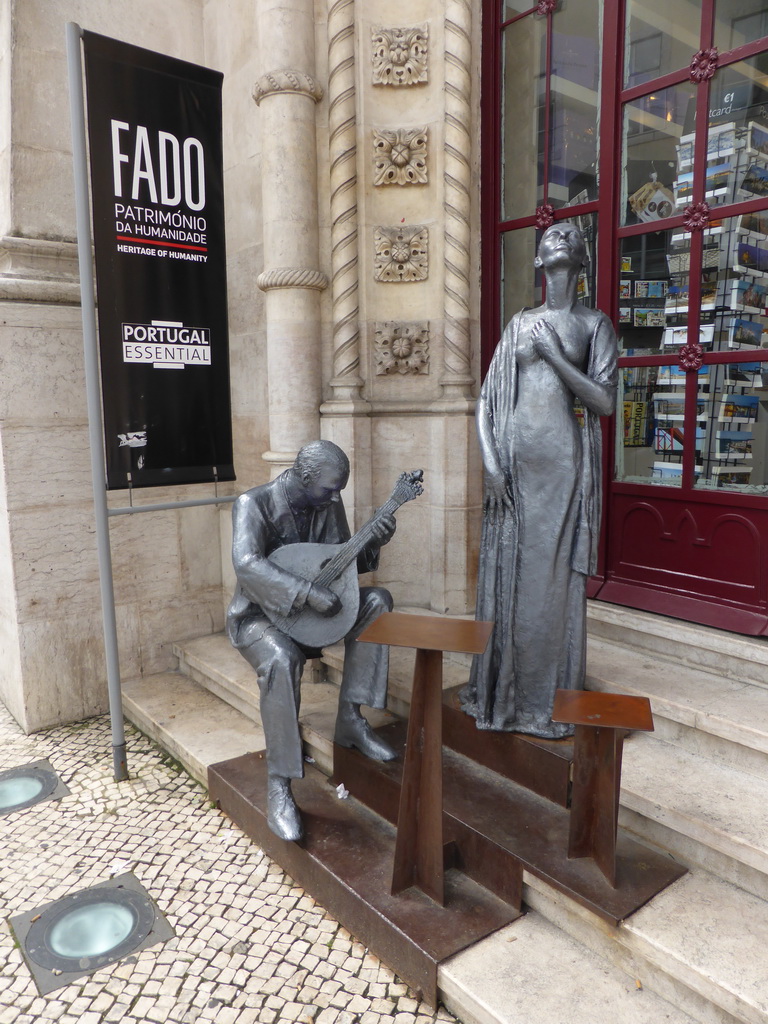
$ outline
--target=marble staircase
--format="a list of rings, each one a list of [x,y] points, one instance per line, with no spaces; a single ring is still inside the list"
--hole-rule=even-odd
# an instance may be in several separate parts
[[[659,848],[688,866],[690,872],[614,929],[526,872],[524,891],[527,916],[451,959],[440,968],[439,985],[443,1002],[466,1024],[608,1024],[768,1023],[768,719],[768,642],[590,601],[587,686],[591,689],[646,695],[651,699],[656,732],[630,736],[625,744],[620,823],[643,843]],[[125,684],[124,695],[127,716],[204,782],[207,764],[263,747],[253,672],[220,634],[175,645],[180,671]],[[330,771],[332,725],[344,648],[338,647],[307,667],[302,688],[302,728],[307,752],[323,770]],[[390,710],[406,713],[414,652],[392,650]],[[457,657],[445,661],[445,687],[466,680],[468,661]],[[374,726],[390,719],[386,712],[372,713]]]

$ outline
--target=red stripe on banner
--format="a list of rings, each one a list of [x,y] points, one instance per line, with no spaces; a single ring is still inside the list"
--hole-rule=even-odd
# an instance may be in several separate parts
[[[202,252],[208,252],[207,247],[202,247],[186,245],[180,243],[158,242],[141,238],[136,238],[129,236],[121,236],[117,235],[115,240],[129,242],[145,245],[154,245],[160,247],[171,247]]]

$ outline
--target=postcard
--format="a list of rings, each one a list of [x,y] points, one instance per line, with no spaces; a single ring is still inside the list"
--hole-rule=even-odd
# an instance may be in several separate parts
[[[666,323],[666,317],[664,308],[658,307],[653,308],[634,308],[634,326],[639,327],[664,327]]]
[[[712,471],[716,481],[716,486],[726,488],[744,486],[748,485],[750,480],[751,470],[747,468],[725,467],[715,466]]]
[[[675,482],[681,481],[682,475],[682,463],[670,463],[655,461],[652,467],[652,479],[659,481],[669,480]]]
[[[757,346],[761,344],[761,337],[763,330],[763,326],[759,321],[737,318],[732,323],[729,330],[729,347],[736,348],[746,345],[753,346]]]
[[[685,387],[686,371],[677,365],[661,366],[657,377],[657,384],[662,385],[674,385],[680,387]],[[697,371],[698,381],[700,385],[709,381],[709,366],[703,366]]]
[[[666,327],[662,341],[663,347],[670,347],[687,344],[688,340],[688,334],[689,330],[687,325],[681,325],[673,327]],[[702,324],[699,330],[699,343],[703,346],[710,345],[714,339],[714,324]]]
[[[634,298],[665,298],[668,287],[668,281],[656,279],[654,280],[636,280],[634,284]]]
[[[768,236],[768,211],[756,211],[751,213],[743,214],[738,218],[736,230],[740,234],[744,234],[751,233],[766,236]]]
[[[630,307],[623,306],[619,308],[619,323],[628,324],[632,324],[633,320],[632,315],[632,308]]]
[[[692,165],[693,159],[694,146],[693,141],[683,141],[681,136],[681,140],[677,147],[677,160],[679,169],[686,168]]]
[[[735,127],[733,123],[728,123],[720,126],[710,126],[707,147],[707,158],[708,160],[729,155],[735,152]]]
[[[768,195],[768,169],[758,164],[752,164],[747,171],[739,187],[739,190],[750,195],[755,195],[761,197]]]
[[[622,256],[621,260],[620,273],[632,273],[632,256]]]
[[[725,383],[740,387],[752,387],[761,386],[762,378],[762,368],[768,364],[760,362],[739,362],[741,363],[726,364],[724,377]]]
[[[739,281],[732,284],[730,299],[730,308],[740,308],[746,311],[761,313],[765,309],[768,298],[768,292],[765,286],[749,281]]]
[[[768,156],[768,128],[755,122],[749,122],[747,140],[747,152],[762,156]]]
[[[731,394],[723,396],[718,418],[722,420],[728,420],[732,422],[754,422],[757,416],[758,402],[757,396]]]
[[[654,393],[653,397],[655,418],[660,421],[668,420],[672,421],[684,419],[685,409],[685,392]]]
[[[729,181],[729,177],[731,170],[731,163],[727,161],[707,167],[705,187],[707,193],[711,192],[717,194],[727,188]]]
[[[626,279],[621,279],[620,281],[619,298],[632,298],[632,280]]]
[[[752,457],[753,433],[745,431],[716,431],[716,448],[717,456],[722,459],[744,460]]]

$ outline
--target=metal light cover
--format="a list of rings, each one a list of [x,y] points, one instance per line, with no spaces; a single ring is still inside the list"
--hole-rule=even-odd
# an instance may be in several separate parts
[[[132,874],[127,873],[9,919],[12,927],[40,993],[44,994],[71,983],[75,979],[91,973],[132,953],[173,937],[174,932],[144,888]]]
[[[62,782],[49,762],[44,759],[0,772],[0,817],[35,805],[44,801],[57,800],[70,793],[66,785]]]

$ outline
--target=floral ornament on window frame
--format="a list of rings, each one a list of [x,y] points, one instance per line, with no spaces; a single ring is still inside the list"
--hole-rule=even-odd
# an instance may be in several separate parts
[[[684,210],[683,217],[683,224],[686,230],[690,232],[697,230],[703,230],[708,226],[710,215],[710,206],[704,201],[691,204]]]
[[[538,229],[543,231],[550,227],[554,222],[555,216],[555,210],[553,206],[547,203],[536,208],[535,215],[535,225]]]
[[[536,10],[536,13],[540,15],[547,15],[554,12],[558,6],[559,0],[539,0]]]
[[[698,83],[711,79],[714,75],[718,67],[719,59],[719,53],[717,47],[697,51],[692,58],[690,64],[690,77],[691,81]]]
[[[680,368],[685,371],[698,371],[703,364],[704,351],[702,347],[699,343],[688,343],[680,349],[678,357]]]

